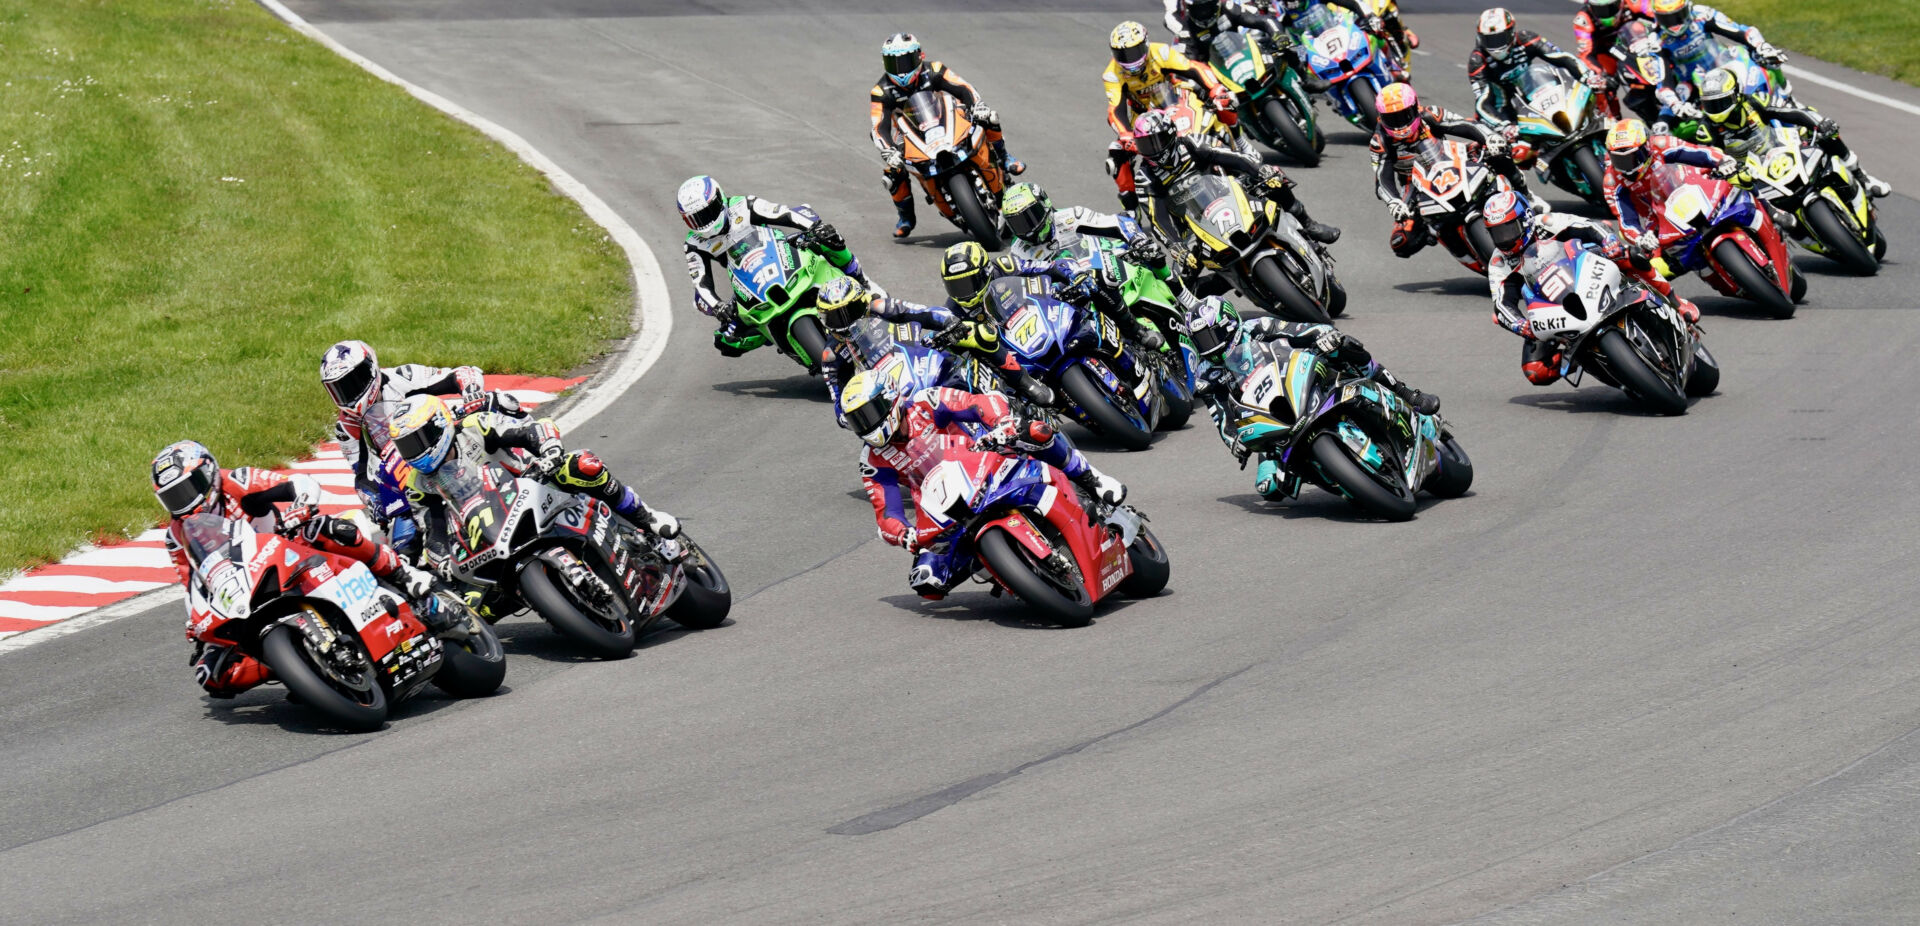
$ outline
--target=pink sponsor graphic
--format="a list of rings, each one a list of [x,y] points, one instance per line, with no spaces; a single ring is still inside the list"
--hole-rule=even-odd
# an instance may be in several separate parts
[[[178,581],[165,551],[161,531],[156,528],[124,542],[80,550],[61,562],[28,571],[0,585],[0,639],[59,622]],[[335,444],[329,443],[318,446],[311,458],[290,465],[286,471],[305,474],[316,480],[322,488],[321,510],[329,514],[358,506],[351,473]],[[488,389],[510,391],[527,407],[550,401],[558,394],[582,382],[585,378],[503,376],[487,376]]]

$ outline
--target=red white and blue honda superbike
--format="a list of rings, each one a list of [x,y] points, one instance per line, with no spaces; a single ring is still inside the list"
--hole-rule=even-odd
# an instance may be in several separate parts
[[[1003,277],[989,284],[985,302],[1001,323],[1003,341],[1024,369],[1065,397],[1068,417],[1132,450],[1147,450],[1166,406],[1157,365],[1141,361],[1113,322],[1097,311],[1081,308],[1057,298],[1050,281],[1040,278]]]
[[[1647,227],[1655,232],[1670,277],[1685,271],[1695,271],[1720,293],[1753,301],[1778,318],[1790,318],[1805,292],[1805,278],[1794,270],[1782,234],[1753,194],[1691,165],[1664,163],[1650,167],[1658,212],[1645,217]]]
[[[1671,301],[1623,275],[1615,263],[1583,243],[1545,239],[1534,244],[1522,255],[1528,337],[1555,343],[1561,358],[1560,374],[1572,385],[1578,385],[1582,370],[1618,388],[1652,411],[1673,415],[1686,413],[1689,396],[1711,395],[1721,378],[1717,363],[1700,338],[1698,328],[1685,322]]]
[[[970,576],[991,586],[994,596],[1008,591],[1050,621],[1067,626],[1084,626],[1092,620],[1096,603],[1114,593],[1144,598],[1158,593],[1168,582],[1171,567],[1165,551],[1138,511],[1130,506],[1108,506],[1096,500],[1083,501],[1071,479],[1055,467],[983,441],[969,448],[937,434],[910,441],[909,451],[929,461],[918,499],[918,509],[936,522],[954,528],[933,552],[944,559],[950,576]]]

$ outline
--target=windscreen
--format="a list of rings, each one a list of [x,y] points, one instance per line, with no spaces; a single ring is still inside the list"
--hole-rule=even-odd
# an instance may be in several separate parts
[[[1198,174],[1190,178],[1175,190],[1172,198],[1173,208],[1177,214],[1211,219],[1214,205],[1224,200],[1230,204],[1234,203],[1232,186],[1226,179],[1216,175]]]
[[[944,101],[941,94],[931,91],[924,91],[916,94],[908,99],[907,110],[913,123],[924,134],[930,129],[944,123],[945,115]]]
[[[202,570],[222,559],[239,560],[238,523],[210,514],[198,514],[182,520],[179,527],[179,538],[192,564]]]

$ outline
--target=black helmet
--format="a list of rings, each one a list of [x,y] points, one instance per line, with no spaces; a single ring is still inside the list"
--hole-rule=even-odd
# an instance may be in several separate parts
[[[925,60],[921,45],[913,35],[905,33],[896,33],[883,43],[883,63],[886,76],[899,86],[904,87],[913,86],[919,79]]]
[[[1151,162],[1159,163],[1171,153],[1177,145],[1178,133],[1173,121],[1161,110],[1149,110],[1137,118],[1132,127],[1134,145],[1137,152]]]
[[[822,323],[831,333],[843,337],[847,336],[855,324],[868,314],[869,304],[868,295],[860,284],[852,278],[844,275],[830,280],[819,288],[816,297],[816,305],[819,310]]]
[[[1187,319],[1187,328],[1190,342],[1201,356],[1216,359],[1228,349],[1238,338],[1241,318],[1229,301],[1217,296],[1207,298]]]

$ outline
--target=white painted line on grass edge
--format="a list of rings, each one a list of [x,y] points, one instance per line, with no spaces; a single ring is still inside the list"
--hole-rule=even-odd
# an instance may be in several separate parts
[[[1848,94],[1874,103],[1896,109],[1914,115],[1920,115],[1920,106],[1868,91],[1844,82],[1825,77],[1792,65],[1783,65],[1782,70],[1789,76],[1798,80],[1803,80]]]
[[[649,370],[663,353],[672,328],[669,293],[656,258],[637,231],[585,185],[515,133],[439,95],[403,79],[335,41],[276,0],[257,0],[261,5],[292,28],[377,77],[402,88],[421,101],[473,127],[510,150],[547,177],[559,192],[578,203],[593,221],[604,228],[626,254],[632,268],[635,297],[633,323],[638,329],[618,356],[575,392],[568,407],[556,421],[563,431],[577,428],[603,411]],[[67,620],[0,638],[0,655],[136,614],[184,597],[182,588],[171,585]]]

